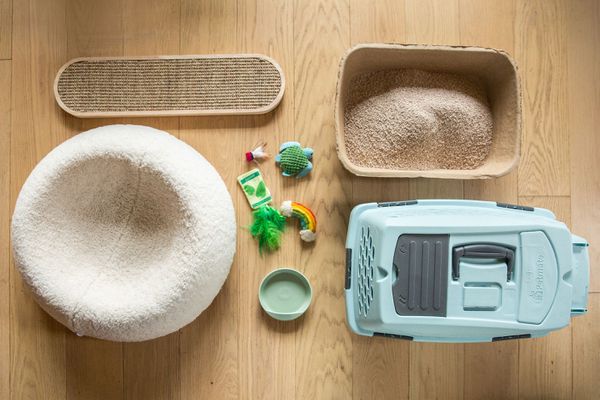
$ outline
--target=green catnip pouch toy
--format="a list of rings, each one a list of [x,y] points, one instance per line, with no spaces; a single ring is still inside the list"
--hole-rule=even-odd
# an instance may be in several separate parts
[[[241,186],[252,209],[256,209],[264,205],[268,204],[273,200],[269,190],[266,185],[260,172],[257,168],[240,175],[237,179]]]

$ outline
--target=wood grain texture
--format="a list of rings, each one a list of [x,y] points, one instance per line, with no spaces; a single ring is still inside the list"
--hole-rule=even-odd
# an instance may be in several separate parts
[[[405,18],[404,25],[406,42],[419,44],[423,43],[453,45],[460,45],[459,5],[458,0],[429,0],[425,1],[415,0],[405,0]],[[463,198],[463,181],[459,180],[425,179],[419,178],[410,180],[410,192],[412,198]]]
[[[499,399],[516,398],[519,393],[514,379],[518,374],[518,344],[515,340],[495,343],[473,344],[465,345],[464,366],[464,399]],[[460,26],[460,40],[462,45],[475,45],[502,49],[512,54],[514,50],[514,26],[516,7],[514,0],[501,1],[459,0]],[[498,179],[464,181],[464,198],[471,199],[497,201],[514,204],[518,202],[517,193],[518,187],[516,170]]]
[[[352,380],[353,386],[352,391],[354,399],[409,399],[409,385],[410,353],[411,343],[407,341],[384,338],[368,338],[356,335],[353,339],[353,373]]]
[[[296,0],[294,12],[294,122],[299,141],[304,145],[317,149],[315,156],[315,169],[296,189],[296,193],[311,207],[319,220],[319,237],[313,246],[304,246],[296,265],[311,281],[314,292],[312,305],[299,327],[296,336],[296,399],[343,399],[352,397],[352,339],[346,325],[342,282],[345,268],[344,246],[347,217],[350,210],[351,192],[351,182],[347,173],[340,167],[336,153],[333,108],[338,67],[341,55],[350,44],[349,17],[349,7],[346,1],[307,1]]]
[[[464,345],[419,343],[410,345],[410,374],[409,378],[410,398],[429,398],[433,399],[462,398],[464,394]],[[410,43],[427,43],[456,45],[460,43],[459,4],[457,0],[445,1],[431,0],[425,1],[407,0],[405,14],[406,40]],[[463,198],[464,194],[463,181],[453,180],[423,179],[410,179],[409,184],[410,197],[416,199],[443,198]]]
[[[123,375],[125,399],[162,400],[181,399],[180,360],[180,332],[174,333],[151,341],[123,344]],[[162,54],[160,55],[176,54],[180,53],[180,0],[149,1],[145,0],[120,0],[122,2],[123,56]],[[179,118],[124,118],[123,123],[137,124],[149,126],[166,131],[175,136],[179,137]]]
[[[124,399],[159,400],[180,399],[181,387],[180,373],[179,340],[180,336],[179,331],[163,337],[145,342],[124,344],[123,365],[123,375]]]
[[[280,399],[517,398],[596,399],[600,391],[598,373],[600,294],[590,294],[589,315],[574,319],[572,326],[539,340],[460,345],[416,343],[352,335],[346,326],[342,285],[346,226],[351,206],[363,202],[425,198],[472,198],[548,207],[591,243],[592,291],[600,291],[595,265],[599,263],[600,219],[596,200],[600,195],[599,135],[600,83],[590,78],[600,75],[600,4],[594,0],[449,0],[247,0],[107,0],[99,3],[85,0],[0,0],[0,60],[0,83],[0,399]],[[211,306],[194,323],[167,337],[136,344],[113,343],[75,336],[39,309],[11,263],[8,250],[9,217],[21,186],[35,164],[56,145],[80,131],[113,123],[139,123],[168,131],[196,148],[219,170],[233,197],[238,225],[237,254],[229,278]],[[348,47],[359,42],[391,42],[474,45],[503,48],[515,57],[523,83],[524,118],[523,157],[519,169],[504,178],[482,181],[358,178],[347,173],[336,157],[333,106],[339,60]],[[51,85],[58,67],[73,56],[242,53],[257,52],[274,57],[282,66],[287,82],[285,98],[274,112],[263,116],[103,119],[81,120],[65,115],[54,103]],[[245,228],[251,221],[250,210],[235,178],[249,168],[242,155],[260,140],[267,140],[270,153],[276,153],[281,141],[296,140],[315,149],[314,172],[302,180],[283,178],[271,160],[260,167],[277,203],[286,199],[303,202],[317,213],[320,235],[314,246],[303,246],[293,225],[285,234],[281,251],[262,257]],[[257,298],[258,283],[267,272],[282,265],[302,270],[313,283],[313,305],[302,319],[289,323],[274,322],[261,311]]]
[[[519,364],[518,385],[519,399],[538,399],[542,398],[563,399],[571,399],[573,378],[572,349],[572,343],[571,326],[539,339],[519,341]],[[520,197],[519,202],[530,206],[546,208],[552,210],[558,219],[570,226],[570,197],[553,197],[547,196],[545,197]]]
[[[405,5],[404,1],[392,0],[350,0],[350,13],[351,39],[352,45],[371,42],[378,43],[403,43],[406,37],[405,24]]]
[[[65,126],[65,120],[52,98],[52,84],[56,70],[66,61],[66,3],[61,0],[50,2],[43,0],[34,0],[27,2],[15,2],[13,12],[13,36],[11,134],[11,211],[21,186],[37,162],[53,148],[68,137],[69,133]],[[10,373],[11,399],[39,399],[43,398],[62,399],[66,398],[66,383],[65,328],[38,307],[14,267],[10,273],[10,287],[11,366]]]
[[[504,50],[514,57],[515,41],[514,33],[516,10],[516,0],[497,1],[493,0],[459,0],[460,25],[459,30],[461,44],[495,48]],[[496,201],[512,203],[516,201],[518,187],[517,182],[518,174],[516,169],[507,175],[497,179],[464,181],[464,198]]]
[[[407,399],[409,394],[409,342],[378,338],[374,339],[353,335],[352,370],[352,385],[353,399]],[[404,35],[405,5],[403,1],[374,1],[352,0],[350,4],[351,45],[368,42],[383,43],[403,42]],[[392,179],[352,177],[352,204],[356,205],[361,203],[370,202],[403,200],[409,197],[409,179]],[[394,386],[387,383],[394,382]]]
[[[518,342],[514,341],[474,344],[465,344],[464,369],[464,399],[513,399],[518,397],[518,387],[516,383],[519,372],[519,361]]]
[[[122,344],[118,343],[98,340],[91,338],[77,337],[72,333],[65,330],[67,338],[66,343],[66,398],[70,400],[88,399],[93,400],[113,399],[118,400],[123,398],[123,365]]]
[[[66,352],[66,396],[68,400],[85,399],[123,399],[124,394],[123,373],[123,344],[78,337],[65,328]],[[95,55],[121,55],[123,50],[122,7],[122,0],[112,0],[90,3],[84,0],[67,0],[66,5],[67,39],[67,59]],[[75,134],[95,127],[104,125],[106,121],[78,119],[64,114],[70,134]]]
[[[191,324],[181,330],[181,399],[207,398],[234,399],[240,397],[240,372],[243,367],[239,363],[241,333],[239,329],[240,319],[238,296],[240,290],[239,277],[241,268],[252,268],[238,255],[243,253],[244,246],[251,241],[240,229],[237,244],[237,254],[229,276],[224,286],[209,308]],[[247,215],[242,216],[240,210],[244,209],[246,200],[237,188],[236,178],[244,168],[243,153],[243,120],[238,117],[212,117],[208,118],[182,117],[180,121],[180,137],[206,157],[220,173],[232,194],[239,228],[248,225]],[[182,54],[220,54],[237,52],[239,44],[236,29],[238,23],[237,4],[235,0],[211,0],[207,1],[183,0],[181,4],[180,43]]]
[[[410,354],[410,399],[464,399],[464,344],[417,343],[411,343]]]
[[[203,312],[195,321],[181,330],[180,347],[181,367],[181,399],[207,398],[234,399],[240,396],[240,370],[245,367],[239,365],[239,344],[242,333],[239,329],[240,319],[238,300],[237,296],[240,291],[239,279],[240,269],[250,267],[247,262],[239,257],[244,241],[251,242],[251,238],[246,235],[245,240],[238,238],[237,253],[228,278],[220,292],[208,309]],[[189,117],[181,119],[180,137],[194,147],[216,167],[225,181],[232,195],[236,211],[246,206],[246,200],[237,190],[235,179],[242,167],[242,133],[237,119],[218,117],[207,119]],[[248,218],[242,218],[238,211],[237,221],[240,232],[239,236],[244,237],[243,226],[247,226]],[[227,156],[231,154],[240,154],[239,158]]]
[[[0,61],[0,115],[4,116],[0,120],[0,398],[8,399],[10,391],[9,373],[10,369],[10,313],[9,308],[10,294],[10,256],[9,235],[10,216],[9,212],[10,206],[10,164],[11,120],[10,116],[11,102],[11,61]]]
[[[572,325],[573,355],[573,365],[577,369],[573,376],[573,399],[580,400],[588,400],[597,399],[600,392],[600,379],[598,379],[598,367],[600,364],[600,325],[598,322],[600,318],[600,294],[596,293],[590,293],[588,301],[588,313],[583,316],[575,318]]]
[[[11,59],[12,57],[12,0],[0,0],[0,59]]]
[[[67,0],[66,9],[68,58],[111,56],[119,56],[123,54],[123,0],[110,0],[95,2],[91,2],[84,0]]]
[[[569,139],[567,120],[568,106],[566,102],[567,96],[567,38],[566,21],[567,3],[559,0],[518,0],[515,33],[516,42],[515,59],[520,68],[523,98],[523,131],[521,163],[519,169],[519,195],[570,195]]]
[[[584,237],[592,244],[589,249],[590,255],[591,274],[590,291],[600,292],[600,245],[600,209],[598,205],[598,195],[600,191],[600,159],[597,152],[600,147],[600,135],[598,131],[600,124],[600,85],[595,77],[600,76],[600,5],[599,1],[575,1],[570,3],[568,21],[569,33],[568,50],[569,72],[568,80],[569,88],[569,128],[571,147],[571,200],[573,229],[578,234]]]
[[[423,44],[456,45],[460,44],[459,17],[459,4],[458,0],[405,0],[405,33],[407,43]]]
[[[181,5],[179,0],[123,0],[123,6],[124,52],[126,56],[141,55],[174,55],[179,54],[180,46],[180,27]]]
[[[256,268],[240,268],[240,282],[245,282],[239,292],[240,330],[248,333],[240,336],[240,399],[291,399],[295,397],[296,367],[296,331],[303,320],[286,323],[274,321],[261,310],[257,297],[258,288],[263,277],[272,270],[284,266],[297,267],[301,243],[293,220],[284,236],[282,248],[274,254],[260,256],[255,240],[248,240],[248,232],[242,232],[240,254],[246,254],[247,262]],[[259,141],[267,141],[267,148],[273,156],[278,152],[278,146],[285,141],[298,140],[294,127],[294,81],[293,22],[294,2],[275,0],[254,0],[238,3],[238,36],[240,49],[244,52],[265,54],[277,60],[286,74],[286,92],[282,103],[273,114],[245,118],[243,128],[244,145],[248,151]],[[279,168],[275,167],[270,160],[259,165],[265,180],[274,197],[273,206],[278,207],[281,202],[289,199],[311,205],[297,192],[304,182],[282,177]],[[252,219],[249,206],[244,198],[238,210],[245,226],[249,225]],[[241,172],[258,166],[252,163],[242,167]]]

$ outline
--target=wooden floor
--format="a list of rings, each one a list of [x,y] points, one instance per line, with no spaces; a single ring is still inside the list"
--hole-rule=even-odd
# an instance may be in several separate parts
[[[600,1],[590,0],[326,0],[0,0],[0,313],[0,399],[383,399],[600,398],[600,273],[600,169]],[[39,309],[12,266],[9,248],[9,220],[20,187],[36,163],[57,144],[91,127],[125,121],[165,129],[193,146],[212,162],[226,181],[234,198],[239,226],[237,257],[226,285],[211,307],[190,325],[167,337],[138,344],[112,343],[74,336]],[[426,344],[357,337],[345,325],[343,290],[345,234],[350,208],[359,202],[424,198],[461,198],[465,197],[548,207],[591,243],[592,280],[588,315],[575,319],[572,326],[538,340],[466,345]],[[359,42],[385,42],[475,45],[503,48],[514,56],[522,77],[524,124],[520,169],[503,178],[489,181],[391,180],[356,178],[345,171],[336,157],[333,106],[339,60],[347,48]],[[273,114],[258,117],[174,118],[122,120],[79,120],[64,114],[53,101],[52,84],[58,68],[69,59],[83,56],[231,53],[256,52],[272,56],[281,64],[288,82],[283,102]],[[242,153],[261,138],[269,142],[272,151],[282,141],[293,139],[315,148],[315,169],[308,180],[283,180],[271,163],[262,169],[276,198],[299,200],[313,207],[321,225],[316,247],[302,247],[294,230],[288,231],[282,251],[260,258],[255,243],[242,228],[251,221],[248,206],[234,179],[245,169]],[[278,266],[293,266],[307,273],[316,292],[309,312],[297,322],[278,323],[262,315],[257,300],[257,287],[264,274]]]

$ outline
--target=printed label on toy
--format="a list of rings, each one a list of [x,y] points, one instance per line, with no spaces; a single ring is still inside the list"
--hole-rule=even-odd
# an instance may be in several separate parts
[[[273,200],[269,190],[266,185],[260,172],[257,168],[241,175],[237,179],[252,209],[255,209],[261,206],[268,204]]]

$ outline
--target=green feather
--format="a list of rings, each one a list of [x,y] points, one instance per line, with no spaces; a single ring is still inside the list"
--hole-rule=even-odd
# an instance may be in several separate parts
[[[269,206],[263,206],[253,212],[254,220],[250,228],[250,232],[254,238],[258,239],[260,253],[264,250],[273,251],[280,247],[281,237],[285,227],[286,218],[276,209]]]

